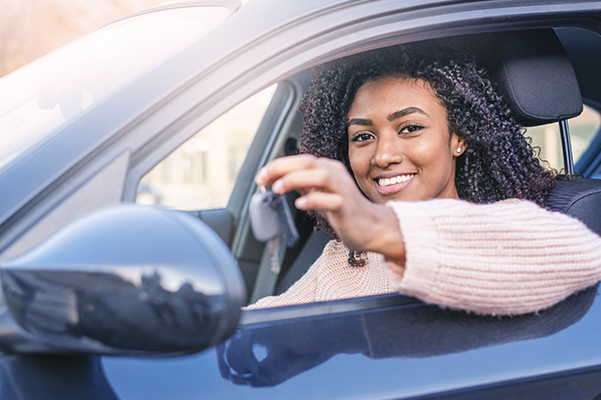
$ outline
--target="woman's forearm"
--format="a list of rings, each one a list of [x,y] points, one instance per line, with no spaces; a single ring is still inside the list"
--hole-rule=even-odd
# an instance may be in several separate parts
[[[468,310],[479,313],[500,315],[529,313],[552,306],[570,295],[601,280],[601,239],[580,222],[562,214],[549,212],[527,201],[505,204],[478,205],[456,200],[434,200],[425,202],[405,203],[388,203],[399,219],[406,252],[406,261],[403,268],[389,262],[388,267],[393,285],[399,291],[442,306]]]

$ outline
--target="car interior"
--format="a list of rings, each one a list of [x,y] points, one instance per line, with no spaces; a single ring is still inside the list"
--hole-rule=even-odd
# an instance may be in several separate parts
[[[601,180],[590,177],[601,176],[601,135],[596,131],[591,133],[592,140],[574,165],[572,154],[568,120],[580,114],[585,104],[594,110],[601,108],[601,78],[594,68],[595,60],[601,58],[601,37],[595,32],[582,28],[565,27],[480,34],[434,39],[472,55],[486,68],[518,119],[526,128],[552,124],[558,125],[564,163],[555,188],[548,199],[548,207],[581,220],[592,230],[601,234],[601,214],[593,210],[601,209]],[[218,210],[193,211],[195,215],[214,228],[230,247],[239,264],[246,282],[250,303],[268,295],[282,293],[303,275],[320,254],[329,238],[325,232],[315,232],[311,218],[293,208],[294,193],[289,194],[288,198],[301,239],[294,247],[287,249],[282,239],[280,245],[281,272],[277,274],[270,272],[270,255],[265,245],[256,241],[250,232],[246,210],[237,216],[247,203],[250,194],[257,190],[253,185],[256,164],[263,165],[267,160],[297,153],[302,121],[296,109],[310,81],[311,71],[306,70],[289,77],[279,83],[248,152],[249,156],[241,166],[227,207],[228,213]]]

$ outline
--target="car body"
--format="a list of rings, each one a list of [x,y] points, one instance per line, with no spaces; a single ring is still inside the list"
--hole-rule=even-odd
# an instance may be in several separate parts
[[[601,59],[601,3],[593,1],[486,0],[482,1],[420,0],[351,1],[203,0],[171,3],[124,18],[53,54],[0,80],[0,119],[2,123],[0,156],[0,263],[6,272],[18,266],[23,254],[32,254],[57,233],[104,209],[135,202],[138,192],[151,193],[155,202],[167,197],[160,187],[141,182],[151,170],[204,127],[247,98],[277,83],[223,208],[185,210],[211,227],[225,241],[239,265],[250,300],[280,290],[296,277],[277,277],[265,272],[266,249],[250,235],[248,204],[256,189],[252,178],[267,160],[294,152],[301,128],[296,109],[307,86],[311,68],[335,58],[398,43],[484,33],[554,27],[572,60],[585,104],[593,110],[601,108],[601,81],[596,66]],[[0,392],[4,398],[212,399],[217,398],[358,398],[381,399],[422,398],[523,398],[592,399],[601,394],[601,342],[597,339],[601,321],[595,286],[537,314],[508,318],[485,317],[439,308],[405,296],[387,295],[243,312],[234,336],[219,345],[209,340],[206,345],[174,348],[149,345],[149,355],[124,348],[89,346],[56,341],[47,346],[22,346],[22,342],[50,339],[38,330],[31,339],[14,309],[3,311],[0,346],[3,350]],[[576,164],[577,172],[588,177],[601,177],[601,137],[594,129]],[[319,253],[300,250],[283,257],[284,264],[309,263]],[[304,232],[304,237],[318,248],[325,238]],[[141,229],[134,234],[144,238],[161,232]],[[228,322],[238,324],[238,313],[229,313]],[[124,254],[131,235],[122,240]],[[225,327],[219,342],[231,333]],[[115,227],[109,235],[117,235],[122,227]],[[231,272],[222,279],[238,279]],[[225,308],[240,305],[226,302]]]

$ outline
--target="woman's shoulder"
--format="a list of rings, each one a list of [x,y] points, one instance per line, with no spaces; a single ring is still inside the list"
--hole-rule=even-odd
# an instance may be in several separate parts
[[[328,241],[322,252],[321,257],[326,259],[331,262],[335,260],[341,263],[344,261],[346,264],[348,257],[349,249],[342,241],[335,239]]]

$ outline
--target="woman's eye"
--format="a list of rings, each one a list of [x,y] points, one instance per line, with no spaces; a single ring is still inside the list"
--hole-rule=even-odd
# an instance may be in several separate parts
[[[368,133],[363,132],[359,132],[352,136],[351,141],[352,142],[363,142],[371,139],[372,137],[372,135]]]
[[[423,129],[423,126],[415,124],[411,124],[403,127],[402,128],[400,131],[400,133],[412,133],[417,131]]]

